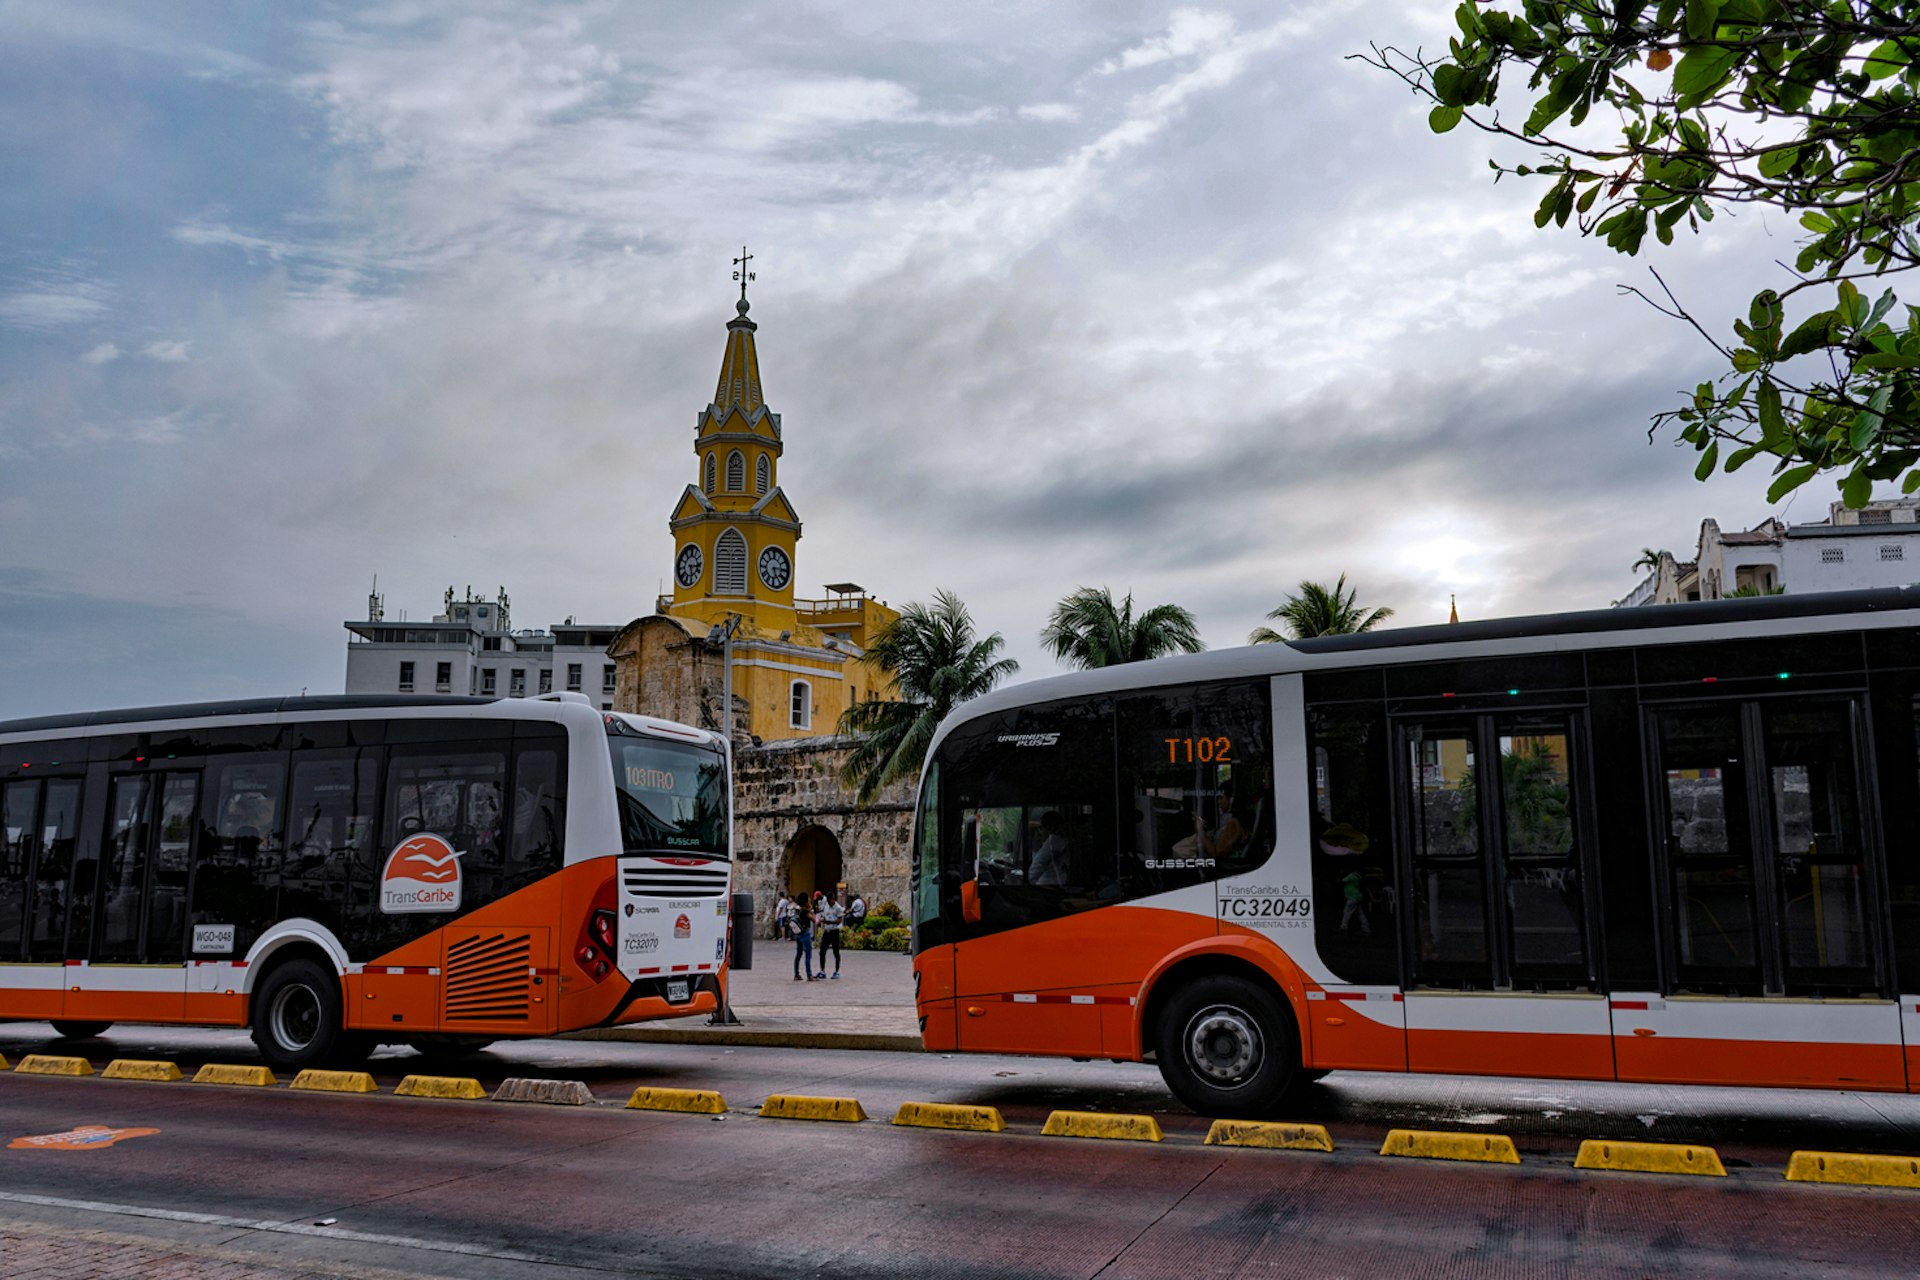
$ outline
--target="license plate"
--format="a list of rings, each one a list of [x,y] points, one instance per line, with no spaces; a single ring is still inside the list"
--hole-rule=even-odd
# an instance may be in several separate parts
[[[689,982],[683,978],[676,980],[670,980],[667,984],[667,998],[670,1003],[683,1003],[689,999]]]

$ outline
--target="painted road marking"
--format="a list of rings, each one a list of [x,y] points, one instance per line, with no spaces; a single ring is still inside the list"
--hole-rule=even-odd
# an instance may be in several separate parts
[[[157,1128],[133,1128],[119,1129],[95,1125],[84,1125],[62,1133],[14,1138],[8,1145],[10,1149],[58,1150],[64,1151],[91,1150],[111,1146],[120,1141],[160,1133]]]

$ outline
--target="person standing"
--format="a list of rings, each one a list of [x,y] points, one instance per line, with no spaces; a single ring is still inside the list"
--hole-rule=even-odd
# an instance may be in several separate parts
[[[775,905],[773,920],[774,931],[773,936],[776,940],[784,940],[788,935],[792,903],[787,893],[783,891]]]
[[[841,957],[841,932],[846,912],[839,902],[836,894],[827,898],[821,913],[822,940],[818,955],[819,979],[831,978],[836,980],[840,977]],[[828,950],[833,952],[835,964],[832,974],[827,974],[824,966]]]
[[[806,980],[813,980],[813,925],[812,914],[806,898],[800,895],[791,905],[790,924],[793,930],[796,947],[794,966],[794,980],[803,980],[802,970],[804,965]]]

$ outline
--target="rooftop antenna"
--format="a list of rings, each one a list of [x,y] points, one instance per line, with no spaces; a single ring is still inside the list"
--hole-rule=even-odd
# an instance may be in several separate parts
[[[377,591],[377,573],[373,578],[372,589],[368,598],[368,621],[373,622],[380,622],[384,617],[383,599]]]

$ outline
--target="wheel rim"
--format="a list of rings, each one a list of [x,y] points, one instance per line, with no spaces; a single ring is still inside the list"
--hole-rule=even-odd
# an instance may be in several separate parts
[[[1222,1088],[1234,1088],[1246,1084],[1258,1071],[1264,1056],[1264,1042],[1257,1022],[1244,1010],[1228,1005],[1215,1005],[1199,1011],[1188,1022],[1184,1038],[1187,1059],[1196,1073],[1209,1084]]]
[[[322,1012],[319,997],[310,987],[296,983],[284,987],[274,995],[269,1011],[269,1028],[277,1044],[286,1051],[296,1052],[305,1050],[315,1042],[321,1026]]]

